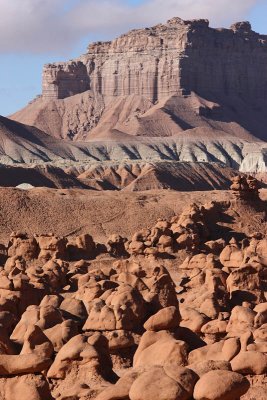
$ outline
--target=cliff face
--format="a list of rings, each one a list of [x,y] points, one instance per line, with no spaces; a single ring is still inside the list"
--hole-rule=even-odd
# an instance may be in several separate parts
[[[44,98],[51,99],[63,99],[79,93],[81,93],[89,89],[89,78],[86,67],[81,61],[71,61],[67,63],[62,63],[46,64],[43,69],[42,90],[42,94]]]
[[[44,67],[43,76],[43,95],[10,117],[16,121],[36,127],[52,136],[74,141],[103,140],[117,140],[124,142],[126,137],[175,137],[192,130],[197,137],[206,137],[208,132],[212,132],[212,140],[225,136],[254,142],[257,138],[267,141],[267,36],[255,33],[248,22],[235,23],[230,29],[211,29],[207,20],[184,21],[178,18],[174,18],[165,23],[150,28],[134,30],[110,42],[98,42],[90,45],[86,54],[77,59],[64,63],[49,64]]]
[[[143,96],[153,102],[175,94],[187,94],[192,91],[207,98],[214,99],[228,97],[237,97],[251,101],[257,106],[267,103],[267,36],[260,35],[252,31],[249,22],[236,23],[229,29],[211,29],[207,20],[184,21],[178,18],[174,18],[165,25],[161,24],[150,28],[134,30],[110,42],[98,42],[90,45],[87,53],[78,60],[60,64],[49,64],[44,67],[43,78],[43,98],[61,99],[90,89],[93,93],[100,94],[108,99],[113,97],[135,95]]]
[[[205,97],[214,95],[216,99],[221,98],[230,98],[238,97],[246,101],[251,101],[256,104],[267,103],[267,75],[266,71],[267,59],[267,37],[253,32],[248,22],[233,24],[230,30],[222,29],[218,30],[209,28],[200,30],[198,29],[189,31],[187,36],[188,40],[186,46],[186,57],[181,61],[182,79],[182,86],[199,94]]]

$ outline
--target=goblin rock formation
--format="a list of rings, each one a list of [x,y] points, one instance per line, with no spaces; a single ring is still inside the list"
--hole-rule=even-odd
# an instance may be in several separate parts
[[[120,400],[250,400],[266,398],[267,348],[267,300],[266,296],[267,238],[263,231],[240,236],[240,232],[230,231],[220,223],[240,211],[246,202],[257,209],[262,201],[255,196],[242,197],[240,201],[191,204],[173,218],[159,219],[152,228],[139,230],[130,238],[124,237],[117,232],[106,239],[106,243],[96,243],[90,233],[68,238],[56,236],[52,233],[32,236],[24,232],[13,232],[6,244],[1,244],[0,285],[0,394],[4,400],[68,400]],[[234,190],[254,190],[257,195],[257,182],[252,178],[237,177],[233,179]]]
[[[245,177],[247,176],[237,176],[230,179],[232,180],[232,184],[230,188],[237,199],[244,200],[259,200],[259,192],[260,186],[259,181],[251,176]]]

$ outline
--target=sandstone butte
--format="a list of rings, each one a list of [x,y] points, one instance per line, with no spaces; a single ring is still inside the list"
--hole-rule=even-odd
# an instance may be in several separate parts
[[[105,98],[134,95],[143,96],[153,102],[159,101],[163,98],[176,94],[188,94],[192,91],[207,96],[240,96],[259,105],[266,104],[266,78],[265,67],[267,60],[267,35],[260,35],[253,31],[249,22],[241,22],[232,25],[230,29],[210,29],[208,20],[194,20],[184,21],[179,18],[173,18],[165,24],[160,24],[150,28],[133,30],[110,42],[97,42],[89,45],[87,53],[76,60],[64,63],[46,64],[43,70],[43,97],[51,99],[62,99],[91,89],[95,95],[99,94]],[[254,55],[252,63],[251,56],[251,51]]]
[[[0,161],[4,164],[27,162],[36,163],[50,162],[57,166],[68,165],[93,165],[97,162],[125,160],[151,162],[168,160],[177,163],[215,163],[248,173],[266,173],[266,118],[267,89],[266,73],[267,55],[267,36],[254,32],[249,22],[239,22],[226,29],[210,28],[208,20],[198,20],[184,21],[179,18],[173,18],[166,23],[143,29],[137,29],[108,42],[98,42],[90,44],[85,54],[75,60],[44,65],[42,94],[23,109],[9,117],[14,121],[39,128],[33,132],[32,128],[2,120],[1,133],[6,138],[8,128],[9,133],[0,150]],[[30,132],[22,135],[23,128]]]
[[[110,42],[98,42],[90,44],[85,54],[75,60],[44,65],[43,73],[43,86],[42,95],[25,108],[12,116],[16,121],[36,126],[42,130],[55,136],[73,140],[106,139],[111,135],[115,139],[125,140],[127,134],[133,136],[169,136],[196,128],[201,127],[199,135],[210,136],[210,131],[215,130],[218,138],[222,133],[247,138],[252,135],[265,140],[267,89],[266,67],[267,59],[267,36],[259,34],[253,31],[249,22],[239,22],[226,29],[216,29],[209,27],[209,20],[196,20],[184,21],[179,18],[173,18],[166,23],[143,29],[135,29]]]
[[[8,118],[0,117],[0,165],[42,165],[48,163],[62,171],[56,171],[63,176],[67,170],[74,185],[92,187],[98,190],[108,188],[124,189],[133,177],[138,179],[127,190],[153,189],[163,187],[184,189],[204,188],[205,171],[211,166],[212,185],[208,184],[205,189],[227,188],[230,178],[238,172],[256,174],[265,181],[266,165],[266,107],[267,97],[266,90],[267,36],[254,32],[249,22],[239,22],[226,29],[212,29],[207,20],[184,21],[179,18],[175,18],[150,28],[133,30],[110,42],[97,42],[89,45],[86,53],[75,60],[44,65],[42,94],[25,107]],[[178,171],[174,183],[165,182],[171,167]],[[226,167],[234,171],[223,170],[228,179],[226,186],[221,180],[220,169]],[[33,183],[21,178],[16,184]],[[150,185],[147,174],[153,176],[154,185]],[[36,175],[40,174],[39,166],[36,171],[29,171]],[[124,170],[120,184],[120,173],[119,169]],[[186,175],[191,178],[185,182]],[[79,183],[79,174],[83,181]]]

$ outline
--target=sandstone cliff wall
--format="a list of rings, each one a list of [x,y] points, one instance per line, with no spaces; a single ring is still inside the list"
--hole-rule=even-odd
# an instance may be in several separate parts
[[[182,80],[181,85],[185,88],[196,92],[204,97],[215,95],[215,99],[226,97],[240,97],[258,104],[267,101],[267,38],[252,31],[249,22],[235,24],[229,29],[190,29],[187,34],[186,55],[181,61]]]
[[[43,69],[42,89],[42,93],[43,97],[47,98],[56,99],[62,99],[76,94],[81,93],[89,89],[89,78],[86,67],[81,61],[71,61],[66,63],[62,63],[46,64]]]
[[[260,35],[254,32],[248,22],[236,23],[229,29],[211,29],[207,20],[184,21],[178,18],[174,18],[165,25],[161,24],[150,28],[134,30],[110,42],[99,42],[91,44],[88,48],[88,52],[77,61],[45,65],[43,75],[43,96],[51,98],[64,98],[84,91],[90,88],[94,92],[109,98],[134,94],[146,97],[154,102],[164,97],[179,93],[186,94],[192,91],[207,97],[212,98],[236,96],[253,101],[256,107],[263,102],[267,103],[267,36]]]

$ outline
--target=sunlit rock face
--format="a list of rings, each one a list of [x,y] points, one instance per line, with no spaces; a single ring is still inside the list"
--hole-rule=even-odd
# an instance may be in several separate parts
[[[267,54],[267,37],[254,32],[248,22],[240,22],[232,25],[230,29],[210,29],[208,20],[200,20],[184,21],[179,18],[173,18],[165,24],[160,24],[150,28],[138,29],[129,32],[110,42],[97,42],[89,45],[88,52],[77,60],[64,63],[49,64],[44,67],[43,76],[43,97],[56,99],[65,98],[77,93],[81,93],[89,89],[106,97],[128,96],[133,94],[143,96],[154,102],[174,94],[186,94],[192,91],[210,98],[214,96],[227,97],[231,96],[240,97],[245,100],[253,100],[256,106],[267,101],[267,76],[266,72]]]
[[[49,99],[63,99],[70,96],[83,92],[89,89],[89,79],[85,65],[80,61],[71,61],[67,63],[63,63],[45,64],[43,71],[43,97]]]

